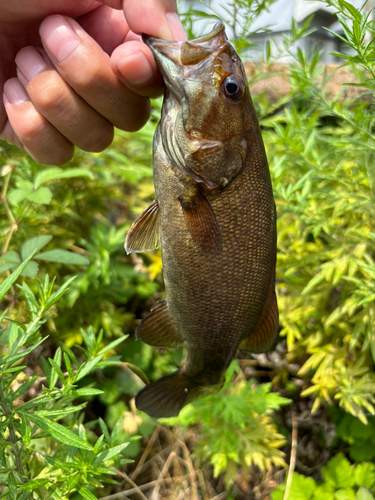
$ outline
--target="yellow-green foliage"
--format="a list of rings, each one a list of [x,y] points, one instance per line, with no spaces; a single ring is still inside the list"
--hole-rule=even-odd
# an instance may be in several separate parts
[[[215,477],[224,472],[224,478],[227,486],[234,482],[239,466],[245,475],[255,464],[261,471],[268,471],[272,466],[285,467],[284,454],[279,448],[285,444],[285,439],[277,430],[272,418],[272,413],[283,405],[290,404],[288,400],[270,392],[271,384],[256,385],[252,380],[246,381],[242,373],[238,368],[238,361],[233,361],[227,371],[225,384],[218,393],[206,396],[185,407],[177,418],[165,420],[170,424],[179,424],[183,428],[198,427],[199,435],[195,445],[195,456],[213,465]],[[232,377],[236,372],[239,378],[236,383],[232,384]]]
[[[366,411],[374,415],[375,378],[374,373],[375,349],[375,141],[374,128],[375,124],[373,95],[359,91],[357,99],[343,99],[342,91],[335,95],[328,94],[325,88],[330,76],[319,62],[318,54],[303,54],[299,49],[295,62],[290,68],[290,94],[283,101],[286,107],[269,117],[263,100],[259,99],[265,142],[271,169],[278,214],[278,250],[277,283],[280,312],[281,336],[286,337],[290,360],[304,355],[306,359],[299,373],[301,377],[312,378],[311,386],[301,394],[316,396],[313,411],[318,408],[322,400],[332,403],[334,399],[346,410],[366,422]],[[356,60],[348,56],[357,66],[350,67],[360,82],[375,89],[375,81],[367,78],[373,64],[374,45],[369,44],[365,50],[364,36],[371,27],[367,16],[341,1],[332,3],[358,27],[358,36],[348,34],[348,44],[360,54]]]

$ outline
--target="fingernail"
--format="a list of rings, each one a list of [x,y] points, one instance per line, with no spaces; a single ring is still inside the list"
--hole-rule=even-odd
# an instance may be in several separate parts
[[[29,99],[28,95],[24,88],[21,84],[17,78],[13,78],[9,80],[4,84],[4,90],[3,88],[4,95],[10,105],[16,105],[21,103]],[[7,102],[4,103],[7,104]]]
[[[60,16],[53,16],[46,19],[42,25],[40,30],[42,39],[49,50],[57,60],[59,62],[63,62],[67,57],[73,53],[76,48],[80,45],[81,41],[80,39],[66,20]]]
[[[150,81],[153,77],[153,71],[148,60],[142,51],[138,51],[123,58],[118,64],[118,68],[121,73],[128,82],[137,85],[141,85],[146,83]]]
[[[47,66],[47,65],[44,59],[36,49],[30,47],[17,54],[16,59],[16,63],[18,68],[27,81],[31,80],[38,74],[44,70]]]
[[[173,39],[177,41],[186,41],[187,37],[183,27],[177,13],[167,13],[166,16],[168,23],[169,26],[173,36]]]

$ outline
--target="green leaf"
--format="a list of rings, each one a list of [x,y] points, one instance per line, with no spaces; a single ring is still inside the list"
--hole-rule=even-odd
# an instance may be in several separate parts
[[[14,268],[18,265],[17,264],[10,262],[6,262],[2,264],[0,264],[0,273],[2,273]]]
[[[12,397],[13,401],[17,399],[30,389],[34,384],[38,377],[38,375],[34,375],[29,381],[22,383],[18,389],[13,393]]]
[[[9,251],[0,257],[0,260],[6,262],[12,263],[17,265],[21,263],[21,259],[19,255],[16,251]],[[24,257],[25,258],[29,257],[28,256]]]
[[[310,500],[313,498],[312,496],[317,486],[315,482],[312,478],[306,477],[297,473],[293,473],[293,477],[290,492],[287,500]],[[284,500],[285,484],[279,486],[272,492],[271,497],[272,500]],[[319,500],[327,500],[329,499],[323,498]],[[333,497],[330,500],[334,500]]]
[[[66,380],[62,371],[58,364],[52,359],[50,357],[48,360],[51,365],[53,370],[55,371],[63,385],[63,387],[66,383]],[[60,357],[61,355],[61,350],[60,352]]]
[[[21,419],[21,434],[23,442],[26,447],[29,446],[31,439],[31,428],[29,420],[27,417],[27,414],[22,414],[20,415]]]
[[[12,498],[12,499],[16,500],[17,498],[17,485],[13,472],[10,472],[8,475],[8,484],[9,492]]]
[[[19,366],[2,370],[0,370],[0,375],[2,375],[15,372],[19,372],[26,368],[26,364],[25,366]]]
[[[14,189],[9,193],[8,198],[9,202],[14,205],[18,205],[21,201],[25,200],[30,192],[31,191],[27,191],[20,189]]]
[[[110,436],[107,425],[106,424],[102,418],[99,418],[99,423],[101,430],[104,435],[107,442],[110,442]]]
[[[98,389],[90,388],[80,388],[72,391],[71,394],[77,396],[90,396],[103,394],[103,391]]]
[[[343,488],[337,490],[334,495],[335,500],[355,500],[355,493],[353,489],[351,488]]]
[[[45,410],[38,410],[33,413],[35,414],[42,417],[54,417],[63,416],[80,411],[85,408],[86,404],[85,402],[84,404],[68,407],[63,408],[56,410],[51,409]]]
[[[128,335],[124,335],[124,336],[113,341],[102,349],[101,349],[99,354],[101,354],[101,355],[107,352],[112,349],[113,349],[118,345],[124,341],[130,336]]]
[[[61,348],[59,347],[56,351],[53,359],[55,366],[50,372],[51,373],[49,383],[49,388],[52,389],[54,388],[60,375],[62,374],[62,382],[64,379],[62,372],[60,371],[62,373],[58,373],[61,366],[62,356]],[[52,361],[49,357],[49,362],[51,366],[52,368],[53,366]],[[55,369],[57,365],[58,369]]]
[[[20,490],[27,491],[33,490],[45,485],[51,482],[51,479],[45,478],[36,478],[20,486],[19,487]]]
[[[31,201],[38,204],[49,204],[52,198],[52,193],[48,187],[40,187],[39,189],[34,192],[28,194],[26,198],[30,201]]]
[[[93,465],[109,460],[118,454],[129,445],[129,442],[127,442],[112,448],[110,448],[102,452],[98,455],[97,456],[93,462]]]
[[[19,276],[25,268],[33,256],[34,256],[35,252],[33,252],[17,269],[0,284],[0,301],[18,278]]]
[[[354,473],[354,479],[355,483],[359,486],[363,486],[365,488],[372,488],[375,484],[375,464],[371,462],[362,462],[356,466]]]
[[[14,355],[0,361],[0,365],[7,364],[11,365],[20,359],[21,359],[31,352],[43,342],[47,339],[43,338],[33,344],[20,353]]]
[[[374,496],[372,494],[368,489],[361,487],[357,492],[355,499],[356,500],[374,500]]]
[[[97,356],[83,365],[81,365],[76,375],[74,382],[76,382],[80,380],[86,376],[99,362],[101,359],[103,355],[102,354],[98,356]]]
[[[21,276],[30,277],[36,276],[36,273],[37,275],[39,269],[39,265],[36,262],[32,261],[30,262],[29,262],[24,270],[21,274]]]
[[[65,484],[63,488],[63,494],[65,495],[70,493],[74,488],[79,481],[80,479],[80,475],[77,473],[71,476]]]
[[[42,236],[37,236],[29,239],[25,241],[23,245],[22,244],[21,253],[22,259],[24,259],[28,257],[30,253],[34,251],[34,250],[39,251],[51,241],[53,237],[52,235],[40,235]]]
[[[55,249],[49,251],[38,254],[35,259],[46,261],[66,264],[71,265],[89,265],[90,261],[85,257],[76,253],[64,250]]]
[[[27,413],[29,419],[50,435],[59,441],[70,446],[73,446],[84,450],[88,450],[92,451],[93,448],[86,442],[74,433],[65,427],[44,417],[38,416],[32,413]]]
[[[36,189],[42,185],[53,180],[63,179],[64,178],[85,177],[90,179],[94,179],[94,175],[90,170],[83,168],[74,168],[65,170],[58,167],[53,167],[44,170],[38,173],[35,177],[34,181],[34,185]]]
[[[97,500],[97,497],[93,495],[87,487],[83,486],[78,486],[78,490],[81,495],[87,500]]]
[[[349,462],[342,452],[333,457],[326,466],[322,468],[322,474],[324,478],[328,482],[332,482],[336,488],[349,488],[354,485],[354,476],[352,468]]]

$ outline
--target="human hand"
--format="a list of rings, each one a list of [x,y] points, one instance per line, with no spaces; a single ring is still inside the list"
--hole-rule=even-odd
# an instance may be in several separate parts
[[[103,151],[113,140],[113,126],[129,131],[136,131],[145,124],[150,114],[149,98],[161,92],[162,80],[150,49],[141,41],[140,33],[146,33],[160,38],[185,40],[186,36],[178,19],[174,0],[123,0],[123,12],[121,8],[121,0],[106,0],[102,3],[92,0],[15,0],[11,2],[0,0],[0,88],[3,92],[4,105],[0,102],[0,138],[23,147],[37,162],[56,165],[63,164],[72,158],[75,145],[86,151]]]

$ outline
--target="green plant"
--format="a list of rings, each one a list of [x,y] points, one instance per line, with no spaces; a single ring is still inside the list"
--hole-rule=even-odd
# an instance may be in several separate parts
[[[375,460],[375,418],[371,416],[368,417],[366,425],[354,416],[336,411],[334,414],[334,420],[337,426],[336,433],[338,438],[349,444],[349,457],[356,462]]]
[[[87,348],[81,348],[81,360],[77,359],[73,351],[65,346],[56,350],[54,357],[47,360],[41,358],[44,375],[27,375],[27,366],[20,363],[37,350],[44,340],[40,335],[40,328],[47,320],[47,313],[63,295],[74,278],[69,280],[54,292],[54,283],[47,275],[43,283],[36,279],[38,295],[34,294],[25,282],[20,287],[26,299],[30,312],[30,322],[24,323],[6,317],[6,310],[1,314],[0,323],[8,318],[9,326],[0,331],[0,342],[3,347],[0,359],[0,482],[3,486],[2,498],[17,500],[31,498],[67,498],[76,490],[88,500],[95,498],[89,488],[102,486],[100,481],[107,481],[106,474],[117,474],[108,468],[108,464],[123,462],[120,453],[129,443],[116,443],[116,435],[110,436],[103,420],[99,423],[103,434],[99,437],[89,430],[90,424],[82,426],[82,418],[74,415],[84,409],[86,402],[77,403],[81,399],[102,394],[101,390],[81,385],[82,379],[94,370],[115,364],[117,359],[103,357],[126,338],[118,339],[105,347],[101,346],[102,334],[96,338],[92,331],[82,333]],[[5,295],[34,256],[35,250],[0,286],[0,299]],[[30,398],[29,390],[41,387],[40,394]],[[66,373],[62,372],[65,364]],[[58,421],[64,421],[64,426]]]
[[[324,481],[316,481],[310,477],[306,477],[297,473],[293,473],[292,483],[290,493],[288,498],[291,500],[373,500],[375,497],[375,464],[371,462],[363,462],[353,467],[341,452],[333,457],[321,471]],[[275,489],[270,496],[272,500],[284,500],[285,483]]]
[[[219,392],[200,399],[185,407],[177,418],[166,419],[170,425],[178,423],[184,429],[193,427],[198,428],[199,434],[195,444],[194,455],[205,462],[210,463],[214,469],[214,477],[224,473],[224,478],[227,488],[231,486],[237,475],[238,467],[242,470],[244,474],[248,473],[254,464],[263,471],[268,470],[273,466],[285,467],[284,454],[279,448],[285,444],[284,438],[277,430],[272,418],[272,413],[284,405],[289,404],[289,400],[282,398],[279,394],[270,392],[271,384],[256,384],[254,380],[246,381],[239,369],[238,361],[233,361],[227,371],[225,377],[225,383]],[[232,384],[234,373],[239,379],[236,384]]]

